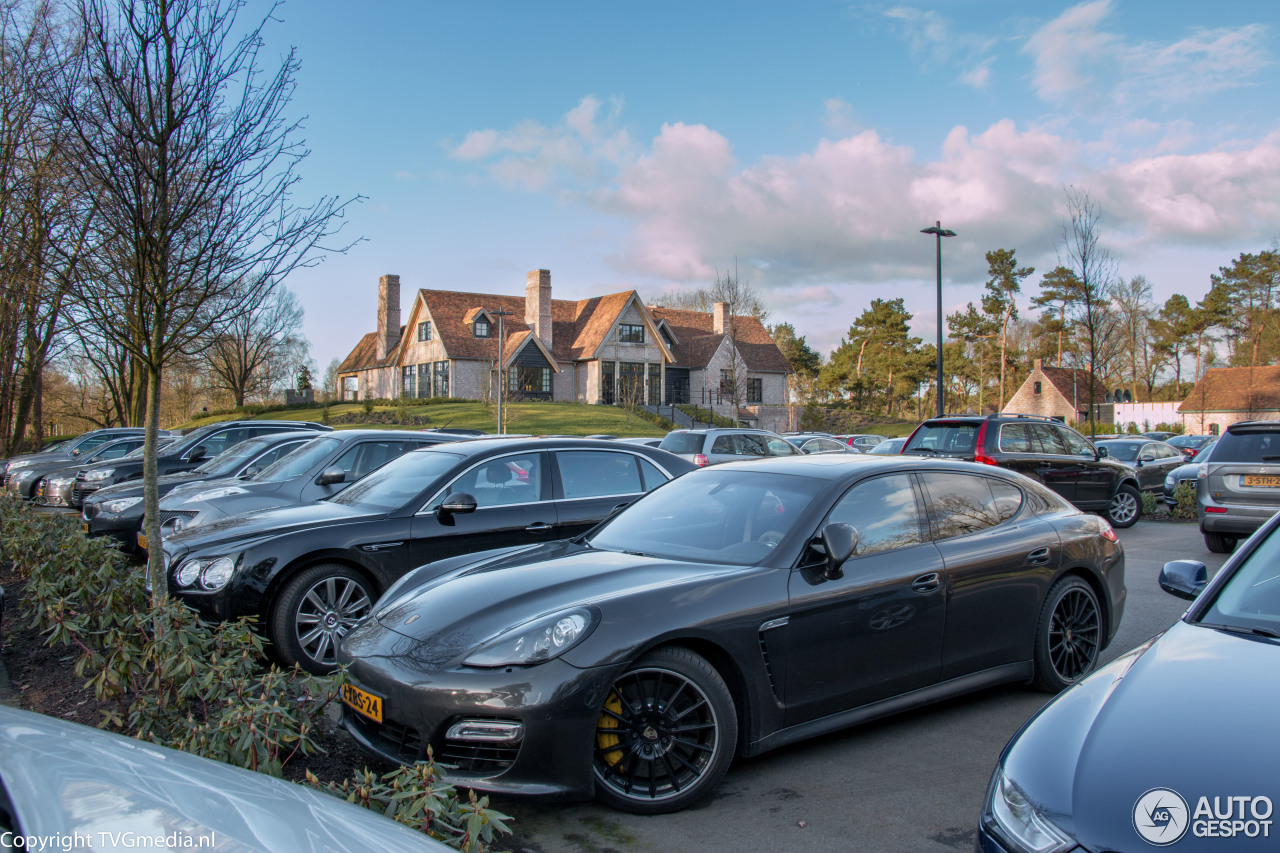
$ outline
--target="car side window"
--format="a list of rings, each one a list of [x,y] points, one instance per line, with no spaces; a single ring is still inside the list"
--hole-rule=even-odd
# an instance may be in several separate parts
[[[997,480],[988,479],[988,484],[993,494],[994,504],[999,521],[1003,522],[1015,516],[1021,508],[1024,498],[1023,492],[1012,484]]]
[[[738,453],[741,455],[757,457],[766,457],[772,455],[767,446],[760,436],[748,434],[741,434],[737,436],[738,448]]]
[[[859,535],[852,556],[858,557],[922,543],[924,539],[919,510],[910,474],[892,474],[861,481],[852,486],[837,502],[822,525],[840,522],[852,525]]]
[[[350,482],[362,477],[406,452],[404,442],[398,441],[370,441],[358,443],[339,458],[334,465],[343,469],[347,476],[346,480]]]
[[[1055,431],[1059,433],[1067,447],[1069,455],[1092,457],[1095,455],[1092,446],[1082,436],[1070,429],[1063,427],[1055,427]]]
[[[635,457],[631,454],[606,451],[558,451],[555,455],[565,499],[570,499],[637,494],[644,491]]]
[[[541,499],[542,490],[540,455],[534,453],[512,455],[489,460],[472,467],[453,481],[432,504],[430,509],[438,509],[444,498],[451,494],[460,492],[470,494],[475,497],[478,509],[535,502]]]
[[[136,449],[136,445],[129,443],[118,443],[103,450],[96,458],[105,460],[118,458]]]
[[[1009,423],[1001,426],[999,438],[999,448],[1001,452],[1010,453],[1032,453],[1031,439],[1027,424]]]
[[[716,437],[712,446],[711,453],[716,454],[734,454],[738,452],[735,447],[733,435],[728,434],[724,434]]]
[[[1001,519],[993,497],[988,478],[957,473],[929,472],[920,474],[928,495],[935,536],[939,540],[976,532],[997,525]]]
[[[1035,440],[1040,446],[1039,452],[1054,455],[1068,455],[1067,447],[1059,432],[1047,424],[1028,424]]]
[[[798,455],[799,451],[792,445],[788,442],[780,438],[770,438],[765,441],[770,456],[785,456]]]
[[[645,492],[650,491],[669,480],[668,476],[662,473],[661,470],[647,460],[640,458],[639,463],[643,475]]]
[[[256,459],[252,464],[259,469],[264,469],[284,455],[299,447],[306,440],[301,440],[297,442],[289,442],[270,449]]]

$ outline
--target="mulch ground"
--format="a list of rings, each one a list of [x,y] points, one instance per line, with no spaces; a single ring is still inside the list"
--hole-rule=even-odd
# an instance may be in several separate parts
[[[113,703],[99,701],[74,672],[76,650],[69,646],[46,646],[44,638],[31,627],[32,614],[23,603],[24,582],[17,578],[8,563],[0,563],[0,586],[5,590],[5,610],[0,628],[0,654],[20,708],[91,726],[98,726],[106,712],[114,707]],[[315,739],[323,751],[310,756],[296,756],[285,767],[285,777],[298,781],[309,770],[323,781],[340,781],[350,777],[354,771],[367,767],[379,774],[392,769],[390,765],[364,753],[346,733],[337,726],[333,718],[327,716],[320,721]]]

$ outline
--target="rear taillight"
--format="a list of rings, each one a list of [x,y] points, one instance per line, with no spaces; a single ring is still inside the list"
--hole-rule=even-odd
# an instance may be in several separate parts
[[[998,466],[998,462],[993,458],[984,454],[983,451],[985,447],[985,438],[988,422],[984,420],[979,427],[975,442],[975,452],[974,461],[983,464]]]
[[[997,460],[980,452],[976,452],[974,461],[978,463],[994,466],[999,466]]]
[[[708,457],[703,454],[695,454],[692,461],[697,467],[704,467],[710,464]]]
[[[1228,510],[1224,507],[1210,506],[1206,506],[1203,510],[1207,513],[1226,513]]]
[[[1118,537],[1110,523],[1103,519],[1099,518],[1098,520],[1102,529],[1100,534],[1106,539],[1114,543],[1118,541]]]

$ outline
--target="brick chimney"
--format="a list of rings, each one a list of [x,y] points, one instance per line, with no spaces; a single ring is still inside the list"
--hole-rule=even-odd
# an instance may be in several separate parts
[[[724,302],[716,302],[713,306],[713,329],[714,333],[723,335],[727,333],[730,325],[729,320],[729,311],[728,304]]]
[[[400,276],[388,274],[381,277],[379,281],[378,321],[376,343],[376,356],[379,361],[383,360],[398,342],[400,335]]]
[[[528,272],[526,278],[526,295],[525,299],[526,309],[525,322],[531,327],[534,334],[550,349],[553,344],[552,304],[550,274],[548,270],[539,269]]]
[[[1034,369],[1039,371],[1043,369],[1042,360],[1041,358],[1036,358],[1033,365]]]

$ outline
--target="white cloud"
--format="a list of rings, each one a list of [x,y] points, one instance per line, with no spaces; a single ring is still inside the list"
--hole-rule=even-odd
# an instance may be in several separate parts
[[[962,83],[980,89],[986,89],[991,81],[993,57],[988,55],[996,43],[989,37],[957,31],[948,19],[931,10],[922,10],[907,6],[897,6],[884,11],[883,16],[898,25],[913,54],[927,68],[946,65],[959,65],[959,78]]]

